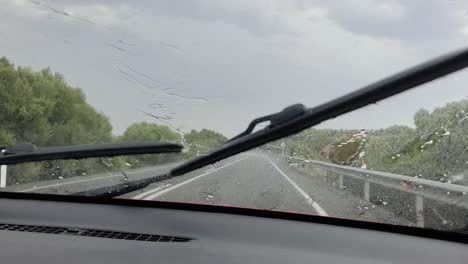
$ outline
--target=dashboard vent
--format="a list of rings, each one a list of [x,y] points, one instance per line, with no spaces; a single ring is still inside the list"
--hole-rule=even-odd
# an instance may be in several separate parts
[[[24,232],[45,233],[49,234],[70,235],[74,236],[95,237],[112,239],[127,240],[139,241],[156,242],[188,242],[192,240],[192,238],[181,237],[167,236],[147,234],[122,232],[102,230],[95,229],[75,228],[62,227],[40,226],[27,225],[7,224],[0,224],[0,230],[15,231]]]

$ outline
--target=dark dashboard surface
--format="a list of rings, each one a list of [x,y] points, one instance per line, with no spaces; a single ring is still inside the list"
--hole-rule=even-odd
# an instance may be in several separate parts
[[[57,234],[47,234],[31,232],[0,231],[0,247],[1,263],[114,263],[284,263],[466,263],[468,259],[468,246],[465,244],[377,231],[314,223],[221,213],[189,211],[172,209],[46,201],[24,200],[0,198],[0,224],[8,224],[80,228],[172,236],[189,237],[194,239],[184,243],[135,241]]]

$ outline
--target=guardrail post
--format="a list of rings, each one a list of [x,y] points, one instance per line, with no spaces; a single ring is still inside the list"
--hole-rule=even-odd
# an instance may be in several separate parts
[[[423,197],[416,195],[415,205],[416,215],[416,225],[419,227],[424,227],[424,206]]]
[[[370,202],[370,185],[369,181],[365,180],[367,181],[364,181],[364,199],[368,202]]]
[[[344,175],[339,175],[339,180],[338,178],[339,183],[339,187],[340,189],[344,189],[345,187],[344,186],[343,179],[344,181],[343,176]]]
[[[0,188],[5,188],[6,186],[7,169],[7,165],[0,165]],[[4,150],[0,151],[2,152],[6,151]]]

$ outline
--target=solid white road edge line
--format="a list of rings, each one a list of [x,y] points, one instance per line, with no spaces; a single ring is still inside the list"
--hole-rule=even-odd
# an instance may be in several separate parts
[[[307,203],[313,207],[317,213],[321,216],[328,216],[328,215],[324,209],[316,202],[302,189],[285,174],[282,170],[278,168],[270,158],[270,162],[275,168],[299,193],[305,198]]]
[[[109,178],[118,177],[122,177],[122,173],[117,175],[113,175],[95,178],[90,179],[86,179],[69,182],[60,183],[49,185],[42,186],[30,188],[22,190],[17,191],[19,192],[27,192],[47,188],[60,186],[67,185],[84,182],[100,180]],[[169,166],[160,166],[162,167],[143,169],[138,169],[126,172],[127,174],[137,172],[143,172],[150,171],[155,169],[159,169],[167,167],[171,167]]]
[[[157,187],[148,191],[144,192],[141,193],[133,197],[132,199],[142,199],[146,200],[145,197],[152,194],[153,193],[170,186],[173,184],[165,184],[165,185]]]
[[[165,189],[171,186],[173,184],[167,184],[167,185],[160,187],[162,188],[157,188],[153,190],[155,191],[151,193],[147,196],[142,199],[144,200],[151,200],[155,198],[155,197],[159,195],[158,194],[160,190]]]
[[[84,182],[100,180],[110,178],[117,177],[121,177],[121,175],[111,175],[109,176],[101,177],[97,178],[81,180],[63,183],[49,185],[37,187],[30,188],[28,189],[18,191],[20,192],[27,192],[42,189],[59,186],[67,185]]]
[[[144,200],[150,200],[160,196],[177,188],[196,180],[215,172],[224,168],[232,165],[242,160],[243,159],[240,159],[233,162],[224,165],[218,168],[211,170],[200,175],[185,181],[172,186],[168,188],[157,192],[149,196],[144,198]],[[153,193],[154,188],[153,190],[149,191],[149,192]]]

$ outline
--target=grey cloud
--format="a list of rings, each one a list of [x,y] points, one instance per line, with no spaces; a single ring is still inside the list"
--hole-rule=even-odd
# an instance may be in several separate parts
[[[83,88],[90,103],[110,117],[117,135],[129,125],[142,120],[156,121],[136,109],[155,115],[175,117],[164,121],[176,127],[183,126],[185,130],[205,127],[218,130],[228,135],[233,135],[241,131],[252,118],[277,111],[290,104],[300,102],[313,106],[355,89],[408,63],[405,59],[406,49],[431,49],[440,52],[439,44],[427,40],[438,36],[438,31],[454,23],[447,10],[435,17],[439,27],[432,36],[430,31],[419,32],[416,25],[408,25],[397,20],[387,20],[380,26],[372,25],[340,10],[337,2],[328,4],[316,1],[299,1],[280,4],[285,10],[277,9],[273,6],[263,8],[263,2],[251,3],[224,2],[192,1],[120,1],[63,0],[46,2],[58,10],[69,10],[74,6],[101,5],[117,10],[123,6],[131,6],[131,10],[116,14],[114,24],[99,24],[101,17],[83,16],[97,24],[71,19],[50,10],[45,12],[53,13],[53,20],[46,16],[25,16],[25,11],[38,10],[34,3],[17,8],[0,10],[0,56],[6,56],[19,65],[30,65],[36,69],[49,66],[56,71],[60,71],[71,84]],[[414,103],[413,97],[403,97],[387,104],[324,124],[335,127],[379,127],[400,123],[411,124],[412,111],[423,106],[428,108],[461,97],[468,82],[466,78],[453,82],[437,84],[427,92],[416,93],[421,100]],[[339,36],[324,41],[327,28],[321,31],[321,35],[314,32],[307,32],[307,39],[284,23],[295,19],[294,14],[312,7],[322,5],[328,9],[328,18],[346,30],[331,30],[328,34],[343,34],[346,38]],[[368,51],[345,42],[352,34],[363,35],[378,43],[381,36],[410,40],[412,44],[403,43],[402,52],[382,45],[370,52],[381,53],[382,61]],[[448,47],[459,41],[459,35],[446,34],[444,38]],[[448,94],[439,88],[446,84],[456,91]],[[429,12],[436,15],[438,6],[428,4]],[[424,24],[426,17],[414,17],[410,20]],[[412,4],[404,4],[405,10],[415,9]],[[385,56],[398,58],[386,61]],[[391,62],[382,66],[376,62]],[[407,35],[413,30],[415,35]]]
[[[370,13],[377,8],[375,5],[379,3],[392,2],[403,7],[404,14],[401,18],[389,19],[384,16],[380,17],[376,14],[375,16],[361,12],[352,6],[353,1],[320,1],[324,5],[328,7],[330,17],[337,22],[344,28],[352,32],[373,36],[381,36],[412,41],[453,41],[453,38],[461,39],[460,29],[468,23],[468,17],[464,17],[468,9],[468,4],[464,1],[417,0],[407,1],[374,1],[374,6],[369,6],[368,7]]]

